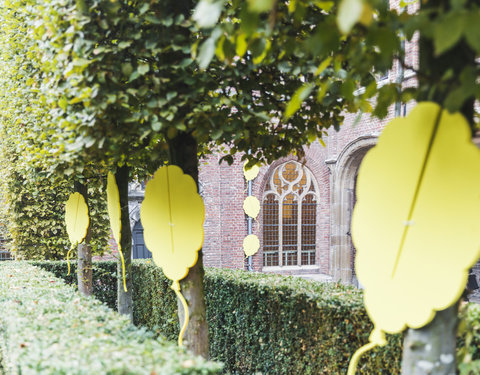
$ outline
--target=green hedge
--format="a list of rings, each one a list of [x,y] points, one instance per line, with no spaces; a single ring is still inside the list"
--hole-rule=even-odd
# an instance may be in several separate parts
[[[216,269],[207,269],[205,279],[208,318],[209,322],[211,353],[212,358],[225,363],[225,369],[234,374],[252,374],[259,372],[266,374],[342,374],[346,372],[349,359],[353,352],[367,341],[372,326],[362,305],[362,292],[356,289],[340,285],[312,282],[297,278],[244,272],[240,270]],[[178,332],[177,304],[169,282],[158,268],[149,261],[133,261],[134,275],[134,323],[166,336],[170,340],[176,340]],[[480,372],[480,306],[472,304],[462,310],[462,322],[459,329],[458,356],[461,374],[475,374]],[[377,348],[363,357],[357,374],[400,374],[401,336],[389,336],[389,344],[383,348]],[[94,269],[108,269],[111,276],[117,266],[108,261],[95,264]],[[66,264],[45,261],[41,266],[64,270],[60,275],[66,275]],[[112,291],[116,291],[116,282],[113,276],[108,282]]]
[[[356,289],[339,285],[318,283],[296,278],[245,272],[239,270],[207,269],[205,280],[211,351],[211,357],[225,363],[225,369],[234,374],[251,374],[258,372],[265,374],[328,374],[345,373],[349,359],[353,352],[367,341],[372,326],[362,305],[361,293]],[[172,340],[176,340],[179,330],[176,298],[161,270],[149,261],[135,260],[133,264],[134,284],[133,296],[134,302],[134,324],[143,326]],[[365,356],[359,367],[358,374],[398,374],[401,351],[399,337],[391,337],[387,347],[374,350]],[[102,274],[112,275],[117,268],[113,262],[95,263],[94,279]],[[64,262],[40,262],[34,263],[50,269],[62,277],[66,275],[66,266]],[[111,286],[108,293],[116,290],[116,280],[111,278],[105,283]]]
[[[174,344],[158,338],[154,339],[152,334],[144,329],[139,329],[129,324],[128,319],[117,314],[95,299],[82,296],[51,274],[25,263],[15,262],[1,262],[0,267],[0,316],[0,349],[2,361],[2,372],[6,374],[172,374],[220,374],[221,364],[206,361],[199,357],[192,357]]]
[[[313,282],[297,278],[244,272],[240,270],[216,269],[207,269],[205,278],[207,313],[209,324],[211,357],[225,363],[225,369],[234,374],[252,374],[259,372],[266,374],[335,374],[346,372],[349,359],[353,352],[367,341],[372,326],[362,305],[361,292],[351,287]],[[134,266],[134,301],[135,306],[134,317],[136,324],[160,330],[173,340],[178,332],[175,298],[159,268],[145,261],[135,261]],[[388,346],[375,350],[364,356],[357,374],[398,374],[401,353],[400,336],[390,337]]]
[[[116,309],[117,293],[117,266],[116,262],[110,261],[99,261],[97,262],[93,262],[93,295],[112,309]],[[40,267],[54,274],[55,276],[64,280],[66,284],[73,285],[77,285],[77,263],[75,258],[70,262],[71,268],[71,273],[67,276],[68,270],[66,261],[33,261],[27,262],[33,265]]]

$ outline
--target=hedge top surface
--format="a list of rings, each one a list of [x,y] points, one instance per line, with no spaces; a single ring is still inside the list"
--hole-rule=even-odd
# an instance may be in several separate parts
[[[220,374],[221,364],[206,361],[199,357],[192,357],[174,345],[161,339],[154,339],[149,332],[133,327],[127,318],[119,315],[93,298],[88,298],[81,295],[48,272],[24,263],[14,262],[1,262],[0,267],[0,311],[5,312],[0,315],[0,343],[3,359],[3,366],[7,374],[172,374]]]
[[[240,270],[236,270],[216,268],[207,268],[206,271],[207,276],[219,277],[226,282],[235,281],[236,284],[242,284],[246,287],[250,286],[262,290],[274,291],[280,294],[287,294],[290,296],[298,296],[303,295],[309,300],[315,300],[318,307],[325,307],[334,308],[347,307],[350,309],[359,309],[364,310],[363,305],[363,292],[356,288],[336,283],[324,283],[292,276],[287,276],[275,274],[255,273]]]

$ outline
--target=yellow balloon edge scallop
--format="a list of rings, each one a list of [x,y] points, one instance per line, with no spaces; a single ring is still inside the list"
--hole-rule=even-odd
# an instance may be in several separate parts
[[[249,216],[255,219],[256,219],[260,211],[260,203],[258,199],[256,197],[252,196],[248,196],[244,201],[243,206],[244,212]]]
[[[257,253],[260,247],[260,243],[259,239],[256,235],[252,234],[250,234],[244,238],[243,245],[243,249],[246,256],[252,256]]]
[[[121,246],[121,210],[119,193],[118,188],[114,174],[108,171],[107,180],[107,209],[109,217],[110,227],[111,227],[113,236],[118,246],[118,251],[121,259],[122,269],[122,274],[124,291],[127,292],[126,279],[125,262]]]
[[[243,170],[245,179],[248,181],[250,181],[254,179],[258,176],[260,169],[258,165],[255,165],[250,168],[247,169],[246,166],[248,162],[249,161],[246,161],[243,166]]]
[[[478,228],[480,221],[480,150],[472,143],[469,125],[461,113],[450,114],[435,103],[424,102],[419,104],[407,117],[394,119],[387,125],[374,148],[367,153],[360,167],[357,183],[357,200],[352,219],[352,239],[357,250],[355,264],[357,277],[365,289],[364,298],[365,307],[375,327],[368,344],[357,351],[351,361],[348,374],[354,374],[360,355],[374,346],[385,344],[384,333],[399,333],[408,327],[418,329],[431,322],[436,313],[453,305],[460,297],[465,287],[469,270],[479,257],[480,243]]]

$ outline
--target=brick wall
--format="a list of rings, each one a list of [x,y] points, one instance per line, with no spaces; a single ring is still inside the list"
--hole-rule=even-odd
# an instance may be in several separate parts
[[[247,233],[247,220],[242,208],[243,201],[247,194],[240,156],[236,157],[233,165],[218,164],[220,157],[217,153],[207,157],[201,164],[200,177],[206,209],[204,259],[207,266],[238,268],[246,267],[242,247],[242,242]],[[364,114],[359,121],[356,114],[346,114],[344,122],[338,132],[333,129],[328,130],[328,136],[323,139],[327,147],[316,142],[306,149],[305,165],[313,174],[318,184],[320,198],[317,205],[317,249],[316,262],[319,269],[312,271],[324,274],[332,274],[332,241],[331,237],[332,201],[332,173],[325,161],[335,161],[350,144],[363,137],[379,134],[389,119],[394,117],[395,107],[391,106],[387,119],[381,121]],[[286,158],[267,166],[262,166],[259,175],[253,182],[253,194],[261,201],[266,181],[276,166],[290,159]],[[416,41],[405,44],[406,54],[405,65],[414,67],[418,67],[418,45]],[[387,77],[379,81],[379,85],[389,82],[396,82],[401,69],[399,63],[395,63]],[[253,233],[259,237],[262,245],[262,211],[253,226]],[[263,258],[261,249],[253,258],[253,264],[256,271],[262,270]],[[415,85],[415,78],[410,70],[404,69],[404,86]],[[401,107],[401,115],[409,112],[415,103],[409,103]],[[285,267],[283,273],[298,273],[302,270],[288,271]],[[398,0],[391,1],[392,7],[398,7]]]

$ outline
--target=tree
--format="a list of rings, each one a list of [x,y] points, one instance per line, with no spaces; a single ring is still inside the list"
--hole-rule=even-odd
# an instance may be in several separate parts
[[[230,66],[212,64],[207,71],[200,70],[191,57],[190,50],[201,37],[189,17],[194,2],[184,0],[159,4],[135,3],[122,4],[99,0],[84,3],[44,2],[32,18],[36,33],[41,36],[34,47],[35,57],[43,63],[39,76],[39,88],[50,107],[47,129],[51,130],[61,145],[66,145],[57,155],[62,160],[75,161],[75,173],[82,173],[88,162],[103,162],[111,169],[136,168],[130,176],[150,172],[164,159],[179,165],[197,180],[198,151],[204,152],[219,144],[226,144],[230,150],[223,160],[232,161],[234,152],[251,150],[251,161],[271,161],[295,150],[301,155],[304,145],[322,136],[324,129],[331,124],[339,125],[342,111],[346,104],[336,101],[336,93],[345,89],[337,77],[332,84],[336,88],[326,92],[324,102],[311,101],[308,105],[300,106],[300,99],[314,88],[309,85],[304,87],[305,77],[317,77],[311,66],[304,65],[304,76],[300,76],[292,64],[264,64],[259,68],[256,55],[237,61]],[[206,355],[208,347],[203,290],[203,269],[201,257],[181,285],[193,314],[185,340],[196,353]],[[284,93],[302,87],[289,109],[288,116],[283,116],[286,106]],[[121,179],[117,172],[117,182],[122,193],[122,180],[130,175],[123,170]],[[316,12],[312,22],[324,19],[323,12]],[[360,105],[353,96],[348,104]],[[129,237],[126,232],[121,235],[126,241]],[[130,244],[126,243],[123,247],[127,252]],[[206,53],[200,48],[199,56]],[[261,52],[262,40],[258,43]]]
[[[451,112],[461,111],[469,122],[473,132],[477,128],[478,116],[474,109],[474,101],[480,98],[478,59],[480,52],[480,8],[478,2],[467,0],[454,1],[442,0],[431,0],[420,4],[401,2],[400,8],[389,8],[384,1],[343,0],[339,2],[300,0],[281,2],[273,0],[243,2],[202,0],[196,8],[196,19],[200,25],[210,29],[209,37],[202,45],[200,63],[206,67],[215,55],[228,63],[235,63],[246,56],[258,57],[259,69],[271,59],[281,65],[287,58],[300,73],[306,64],[320,72],[312,82],[306,75],[305,85],[296,91],[285,91],[285,99],[290,100],[283,117],[288,117],[290,107],[309,106],[312,101],[323,103],[330,93],[340,95],[345,110],[354,112],[358,110],[369,111],[369,105],[361,100],[372,100],[372,115],[382,118],[386,116],[388,107],[394,102],[421,101],[428,100],[436,102]],[[425,374],[432,370],[437,374],[455,373],[455,361],[441,361],[442,357],[455,359],[455,346],[457,305],[439,313],[431,324],[420,330],[410,330],[406,337],[402,373],[407,374]],[[405,87],[399,82],[377,87],[373,73],[389,70],[394,62],[415,73],[418,80],[416,87]],[[419,32],[420,62],[418,67],[405,65],[403,41],[413,42]],[[311,16],[315,11],[324,15],[324,22],[311,23]],[[293,33],[291,28],[307,26],[302,34]],[[421,369],[420,360],[432,364]],[[352,99],[361,105],[350,105]]]
[[[2,2],[2,22],[4,26],[0,34],[1,79],[2,83],[0,94],[2,143],[1,145],[4,199],[8,211],[10,232],[12,236],[12,247],[19,257],[30,259],[63,259],[70,245],[65,231],[64,216],[64,203],[74,187],[73,169],[75,165],[58,158],[60,152],[65,146],[62,142],[61,134],[56,133],[54,128],[46,126],[50,117],[51,106],[47,102],[47,96],[38,88],[42,78],[42,61],[38,60],[35,52],[37,29],[32,26],[32,9],[26,2]],[[102,254],[107,246],[108,234],[105,200],[95,198],[104,191],[102,179],[95,176],[96,168],[90,168],[90,188],[83,187],[87,202],[90,195],[91,234],[94,238],[85,245],[79,245],[79,257],[78,278],[80,291],[90,295],[92,285],[91,276],[91,253]],[[87,250],[87,257],[82,256],[82,249]],[[76,185],[82,180],[76,176]]]

